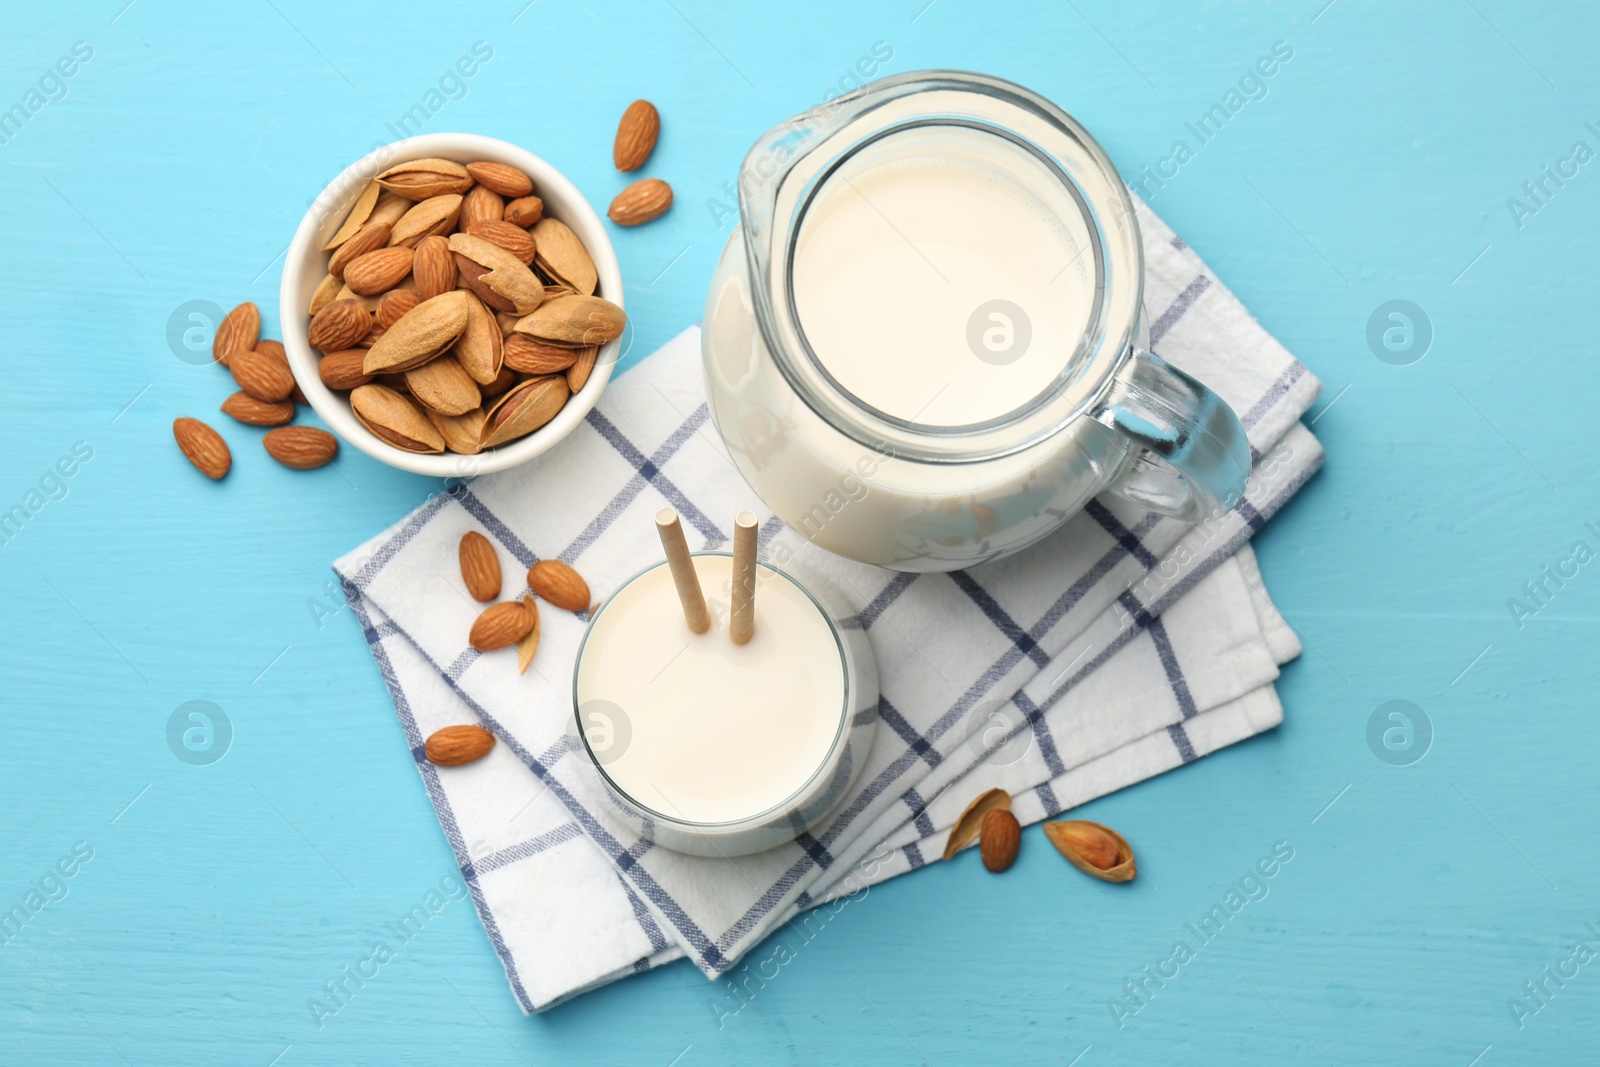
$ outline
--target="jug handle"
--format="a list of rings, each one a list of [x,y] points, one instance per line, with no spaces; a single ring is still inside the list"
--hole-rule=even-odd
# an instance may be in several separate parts
[[[1228,404],[1202,383],[1148,351],[1135,347],[1118,373],[1094,418],[1136,446],[1133,458],[1109,490],[1154,512],[1189,522],[1228,512],[1241,500],[1251,466],[1251,450],[1240,421]]]

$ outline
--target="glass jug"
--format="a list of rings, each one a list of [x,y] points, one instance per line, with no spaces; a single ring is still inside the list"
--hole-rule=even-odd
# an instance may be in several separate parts
[[[743,161],[739,183],[741,221],[715,270],[704,318],[703,361],[711,415],[742,475],[777,516],[819,546],[848,558],[905,571],[948,571],[1015,553],[1050,533],[1106,489],[1154,511],[1189,521],[1234,506],[1249,474],[1249,449],[1237,417],[1213,391],[1137,345],[1142,323],[1143,251],[1128,192],[1102,148],[1062,109],[1018,85],[965,71],[922,71],[886,78],[779,125],[760,138]]]

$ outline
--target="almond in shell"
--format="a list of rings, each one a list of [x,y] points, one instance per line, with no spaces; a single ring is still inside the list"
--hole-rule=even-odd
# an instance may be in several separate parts
[[[979,835],[985,818],[990,812],[1000,810],[1009,811],[1012,797],[1004,789],[991,788],[980,795],[967,806],[950,831],[942,858],[948,860]]]
[[[459,415],[448,416],[429,409],[423,410],[426,416],[442,437],[448,450],[458,454],[469,455],[478,453],[481,449],[483,427],[486,421],[486,412],[480,407]]]
[[[445,415],[460,415],[479,407],[481,398],[478,386],[454,357],[446,355],[436,358],[421,366],[405,372],[405,380],[412,395],[427,408]]]
[[[367,221],[368,224],[381,223],[392,227],[414,206],[414,202],[397,194],[385,191],[381,193]]]
[[[587,610],[590,605],[590,590],[585,581],[570,565],[558,560],[540,560],[531,567],[528,574],[528,584],[533,593],[557,607],[568,611],[579,612]]]
[[[1137,876],[1136,865],[1132,849],[1122,835],[1100,824],[1086,820],[1065,820],[1045,824],[1044,830],[1051,843],[1078,869],[1100,880],[1117,883],[1130,881]]]
[[[470,295],[454,290],[421,302],[395,322],[370,348],[363,366],[364,373],[401,372],[422,366],[455,344],[467,327]]]
[[[570,295],[556,298],[546,302],[515,324],[516,331],[544,341],[577,346],[597,346],[620,337],[626,326],[626,315],[620,307],[602,298],[582,295]]]
[[[424,745],[424,756],[432,763],[438,766],[460,766],[473,763],[487,755],[495,745],[494,734],[479,726],[458,725],[441,728],[427,738]]]
[[[544,301],[544,287],[519,256],[483,237],[458,233],[451,236],[449,242],[450,250],[457,255],[459,267],[461,256],[487,269],[477,279],[511,304],[507,309],[525,315],[535,310]]]
[[[484,429],[483,448],[491,448],[529,434],[550,421],[563,407],[570,394],[566,380],[559,376],[549,376],[529,380],[513,387],[489,408]]]
[[[578,393],[584,388],[592,373],[597,361],[598,349],[591,347],[578,350],[578,355],[573,365],[567,370],[566,375],[570,391],[574,394]]]
[[[482,653],[510,646],[530,632],[534,624],[534,617],[521,603],[505,602],[493,605],[482,612],[473,623],[469,636],[469,645]]]
[[[241,391],[228,396],[219,409],[241,423],[258,426],[277,426],[291,422],[295,412],[295,404],[292,400],[268,401],[259,399],[246,392]]]
[[[486,603],[494,601],[499,595],[502,587],[502,574],[498,556],[489,540],[477,531],[469,531],[461,537],[458,546],[458,560],[462,577],[469,594],[478,601]]]
[[[367,384],[355,388],[350,395],[351,408],[358,421],[372,433],[389,444],[404,451],[422,454],[437,454],[444,450],[445,444],[443,436],[418,406],[401,393],[380,384]]]
[[[201,473],[214,480],[219,480],[227,474],[231,466],[231,452],[222,437],[212,427],[196,419],[184,417],[174,420],[173,427],[174,438],[183,454]]]
[[[329,273],[316,287],[309,302],[308,309],[308,314],[314,316],[335,299],[343,284],[342,279]]]
[[[354,236],[368,220],[372,213],[382,191],[377,181],[370,181],[359,195],[340,227],[323,247],[323,251],[333,251]]]
[[[446,194],[421,201],[413,206],[391,226],[390,245],[413,247],[426,236],[449,234],[456,226],[461,208],[462,196],[455,194]]]
[[[444,194],[462,194],[472,187],[473,179],[463,165],[450,160],[430,158],[410,161],[393,166],[378,175],[377,183],[384,189],[414,201],[421,201]]]
[[[468,296],[469,311],[467,324],[455,347],[455,354],[461,365],[475,382],[485,385],[495,382],[503,365],[504,340],[498,324],[489,309],[475,297]]]
[[[581,294],[593,295],[598,283],[598,276],[591,257],[577,235],[565,224],[553,218],[542,218],[531,230],[537,249],[534,264],[550,278],[560,284],[566,285]]]
[[[285,426],[270,431],[263,437],[263,444],[267,452],[280,463],[294,469],[314,469],[325,465],[334,459],[338,451],[338,441],[331,433],[315,427],[303,426]]]

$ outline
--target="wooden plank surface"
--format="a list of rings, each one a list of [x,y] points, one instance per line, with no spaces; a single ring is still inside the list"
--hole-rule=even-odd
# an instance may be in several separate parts
[[[1578,568],[1519,626],[1507,603],[1584,544],[1600,552],[1594,318],[1600,163],[1564,164],[1578,140],[1600,152],[1600,19],[1588,5],[1487,0],[984,4],[955,0],[754,5],[711,1],[446,4],[97,2],[12,8],[0,37],[0,108],[38,105],[1,143],[0,332],[0,506],[39,504],[0,549],[6,739],[0,754],[0,909],[51,896],[0,949],[0,1060],[19,1063],[878,1063],[1533,1063],[1591,1059],[1600,1007],[1600,964],[1566,964],[1578,941],[1599,952],[1600,873],[1594,841],[1599,562]],[[1328,384],[1314,428],[1328,448],[1327,468],[1257,540],[1267,584],[1308,647],[1282,679],[1283,728],[1087,809],[1131,838],[1149,879],[1118,889],[1079,878],[1031,831],[1013,872],[990,878],[972,853],[879,888],[841,912],[743,1007],[682,963],[524,1020],[471,909],[452,903],[337,1015],[317,1024],[306,1004],[453,865],[357,627],[328,584],[330,560],[405,512],[432,487],[346,450],[337,470],[288,472],[233,426],[234,473],[211,485],[180,460],[169,436],[174,415],[215,416],[226,375],[175,355],[168,325],[185,302],[257,300],[272,323],[282,251],[309,201],[350,159],[378,143],[476,41],[494,51],[423,126],[503,136],[547,157],[600,206],[625,184],[609,162],[615,117],[640,95],[661,107],[665,134],[647,172],[671,180],[679,199],[665,220],[618,235],[638,358],[698,318],[710,272],[731,229],[728,183],[755,135],[833,92],[877,42],[892,50],[885,73],[948,65],[997,73],[1045,92],[1087,123],[1129,177],[1140,177],[1278,41],[1294,55],[1150,200],[1272,331]],[[1295,857],[1243,912],[1121,1022],[1110,1005],[1278,841]],[[233,731],[227,757],[206,767],[175,759],[166,730],[175,709],[197,699],[222,707]],[[1368,747],[1368,718],[1396,698],[1424,709],[1434,740],[1420,763],[1392,767]],[[1392,299],[1422,307],[1434,335],[1425,359],[1395,367],[1369,348],[1368,318]],[[1545,165],[1577,172],[1528,199]]]

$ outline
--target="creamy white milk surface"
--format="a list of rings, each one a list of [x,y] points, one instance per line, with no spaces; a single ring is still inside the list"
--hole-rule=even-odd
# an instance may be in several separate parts
[[[765,813],[794,796],[823,765],[839,733],[844,713],[845,679],[843,658],[828,620],[816,603],[792,581],[763,567],[759,571],[754,637],[744,647],[732,644],[724,620],[700,636],[689,631],[668,569],[664,564],[641,575],[605,603],[582,650],[576,680],[579,709],[599,708],[607,720],[581,713],[586,735],[612,782],[642,805],[667,816],[698,823],[733,822]],[[732,567],[727,556],[697,556],[694,563],[709,601],[722,599]],[[621,711],[622,724],[612,710],[591,701],[605,701]]]
[[[802,221],[793,266],[793,291],[798,318],[817,359],[842,387],[864,403],[895,418],[931,426],[961,426],[998,418],[1021,407],[1052,385],[1073,356],[1089,322],[1095,269],[1080,214],[1070,205],[1044,203],[1005,173],[1027,173],[1038,165],[1011,142],[975,130],[951,127],[895,135],[828,179]]]

